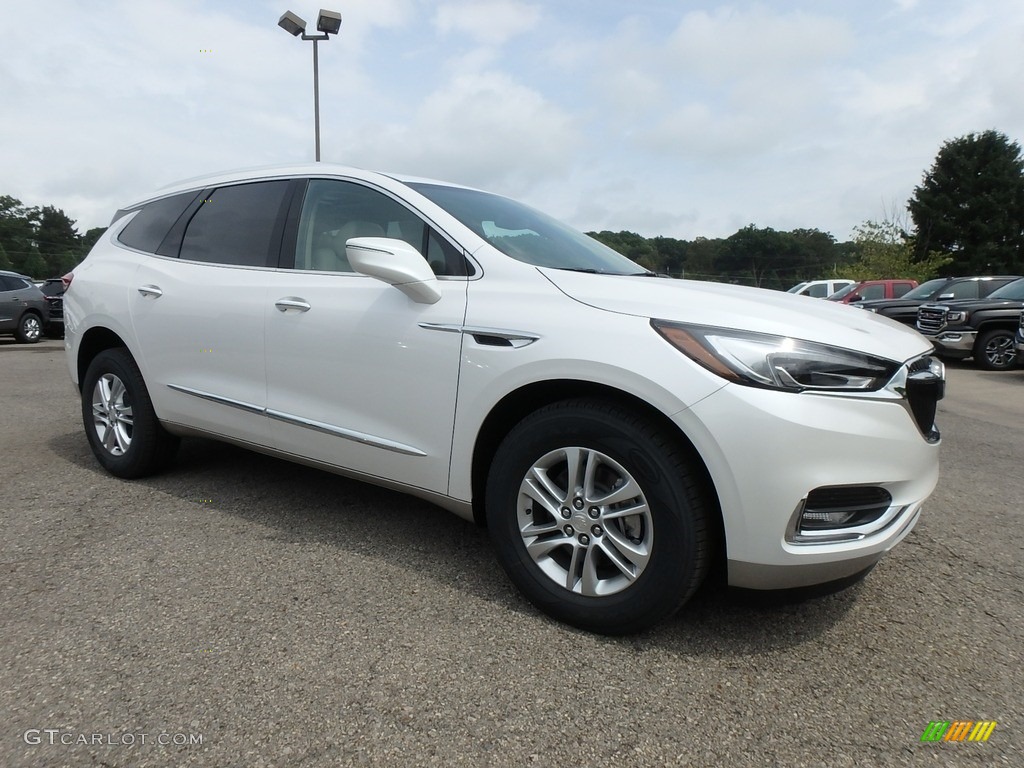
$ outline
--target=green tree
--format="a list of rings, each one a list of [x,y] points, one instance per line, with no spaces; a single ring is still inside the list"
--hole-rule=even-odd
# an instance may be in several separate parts
[[[36,260],[38,256],[35,243],[35,233],[40,214],[39,208],[26,208],[19,199],[4,195],[0,197],[0,244],[4,249],[12,270],[31,274],[27,268],[40,266]]]
[[[591,232],[587,234],[648,269],[658,269],[656,249],[648,239],[636,233],[627,231],[613,232],[607,231]]]
[[[878,222],[868,220],[854,229],[857,260],[844,268],[843,273],[851,279],[857,280],[909,278],[922,282],[937,276],[943,268],[952,262],[952,256],[940,254],[931,254],[922,259],[915,257],[913,242],[898,224],[891,221]]]
[[[52,206],[44,206],[41,210],[35,233],[35,244],[45,264],[46,276],[50,277],[63,274],[76,264],[81,246],[81,238],[75,228],[75,221],[69,218],[63,211]]]
[[[932,166],[907,204],[916,230],[915,258],[923,261],[935,252],[952,254],[955,271],[969,273],[1017,272],[1024,270],[1024,160],[1021,155],[1021,147],[1001,132],[989,130],[979,134],[972,134],[945,142],[940,149]]]
[[[777,231],[769,227],[759,229],[751,223],[726,239],[724,250],[718,264],[729,273],[732,281],[763,287],[780,288],[800,266],[800,251],[791,233]]]

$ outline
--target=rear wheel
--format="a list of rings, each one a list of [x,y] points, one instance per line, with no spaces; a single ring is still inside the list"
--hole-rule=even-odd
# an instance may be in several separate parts
[[[35,343],[39,341],[42,335],[43,329],[42,322],[39,316],[29,310],[23,314],[18,324],[15,334],[16,340],[20,343]]]
[[[151,474],[166,465],[173,457],[179,442],[178,438],[167,432],[158,421],[140,370],[127,349],[115,348],[100,352],[89,366],[82,384],[82,413],[86,433],[93,452],[101,464],[113,475],[124,478],[136,478]]]
[[[487,485],[486,506],[488,524],[504,569],[527,598],[552,617],[591,631],[618,635],[640,631],[670,616],[690,597],[706,574],[711,557],[709,514],[694,462],[675,437],[647,419],[617,405],[599,400],[572,400],[549,405],[526,418],[508,434],[495,455]]]
[[[1007,370],[1013,368],[1016,363],[1016,351],[1014,345],[1014,332],[1003,329],[993,329],[980,334],[974,348],[974,355],[975,363],[981,368],[987,370]]]

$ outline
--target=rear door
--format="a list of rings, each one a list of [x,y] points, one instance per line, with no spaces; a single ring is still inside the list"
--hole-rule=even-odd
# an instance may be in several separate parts
[[[189,207],[159,247],[161,253],[143,261],[136,274],[129,301],[152,398],[162,419],[261,445],[267,444],[264,336],[265,310],[269,287],[274,281],[287,203],[297,181],[277,180],[225,186],[207,191]]]

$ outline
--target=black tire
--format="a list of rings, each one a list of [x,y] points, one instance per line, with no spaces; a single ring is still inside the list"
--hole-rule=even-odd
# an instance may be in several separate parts
[[[973,357],[976,365],[984,370],[995,371],[1010,370],[1016,366],[1016,352],[1014,346],[1015,335],[1013,331],[1002,329],[992,329],[979,334],[974,349]]]
[[[129,352],[123,348],[112,348],[100,352],[92,361],[82,382],[82,415],[88,441],[97,459],[106,470],[115,476],[128,479],[150,475],[167,465],[173,458],[180,440],[165,430],[157,418],[140,370]],[[121,393],[106,403],[97,385],[102,378],[109,391]],[[116,412],[123,414],[116,427],[109,427]],[[123,389],[116,387],[118,381]]]
[[[30,311],[26,311],[19,320],[15,335],[17,342],[22,343],[36,343],[41,339],[43,332],[43,324],[40,316],[34,312]]]
[[[513,428],[495,452],[486,487],[486,517],[500,562],[512,581],[536,607],[556,619],[587,630],[612,635],[637,633],[673,615],[694,592],[708,572],[712,552],[710,514],[701,475],[679,439],[647,418],[616,404],[601,400],[581,399],[558,402],[536,411]],[[542,487],[559,489],[550,499],[562,499],[571,484],[580,491],[583,508],[574,506],[578,496],[571,492],[562,508],[538,502],[537,467],[549,484]],[[596,469],[576,471],[583,485],[568,482],[570,451],[579,456],[577,467],[592,463]],[[608,505],[600,501],[633,481],[638,494]],[[620,517],[623,507],[646,510],[642,515]],[[614,555],[636,571],[632,577],[609,556]],[[537,559],[528,552],[527,537],[535,552],[545,552]],[[535,479],[529,491],[524,491],[530,478]],[[588,483],[594,486],[592,495],[585,490]],[[546,532],[533,537],[533,529]]]

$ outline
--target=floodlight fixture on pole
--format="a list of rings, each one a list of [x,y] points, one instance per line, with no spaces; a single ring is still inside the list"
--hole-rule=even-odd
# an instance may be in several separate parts
[[[291,11],[287,11],[279,18],[278,25],[290,34],[313,43],[314,103],[315,141],[315,161],[320,162],[320,129],[319,104],[318,42],[329,40],[330,35],[339,33],[342,19],[339,12],[321,9],[317,21],[317,30],[322,34],[316,35],[305,34],[306,22]]]

